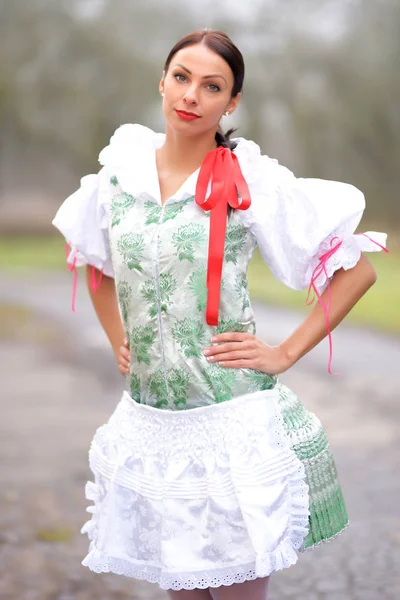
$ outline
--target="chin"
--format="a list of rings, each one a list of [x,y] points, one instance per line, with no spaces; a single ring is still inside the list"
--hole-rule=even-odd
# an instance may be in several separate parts
[[[196,135],[203,133],[202,128],[201,129],[195,126],[199,124],[194,121],[190,121],[186,122],[181,119],[177,115],[173,115],[172,118],[167,119],[167,123],[170,128],[174,131],[181,134],[189,136]]]

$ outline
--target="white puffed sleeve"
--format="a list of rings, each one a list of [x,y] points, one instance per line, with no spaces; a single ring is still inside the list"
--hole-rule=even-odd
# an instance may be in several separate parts
[[[255,236],[262,256],[274,275],[285,284],[294,289],[306,289],[312,282],[318,290],[323,290],[329,278],[340,268],[349,269],[355,266],[363,251],[379,251],[386,246],[386,234],[376,232],[354,233],[360,222],[365,206],[364,194],[351,184],[325,180],[296,178],[290,170],[278,164],[276,160],[261,155],[258,145],[244,139],[238,146],[237,154],[250,189],[251,205],[248,210],[238,211],[243,223]]]
[[[68,258],[68,263],[71,267],[87,265],[92,265],[110,277],[114,277],[108,234],[108,206],[105,194],[101,192],[101,186],[102,170],[97,174],[88,175],[82,178],[80,188],[67,198],[60,207],[52,223],[63,235],[71,248]]]

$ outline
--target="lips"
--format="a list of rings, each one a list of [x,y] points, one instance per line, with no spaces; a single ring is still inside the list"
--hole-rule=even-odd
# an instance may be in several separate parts
[[[193,113],[185,112],[187,111],[176,110],[177,113],[180,118],[184,120],[192,120],[200,118],[200,116]]]
[[[199,118],[199,115],[197,115],[194,113],[189,113],[185,110],[178,110],[175,112],[179,112],[190,117],[195,117]]]

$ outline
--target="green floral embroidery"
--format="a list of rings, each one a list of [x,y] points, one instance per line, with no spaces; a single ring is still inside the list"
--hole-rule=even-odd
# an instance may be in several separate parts
[[[183,405],[187,404],[189,394],[190,380],[189,376],[187,372],[180,368],[173,368],[168,371],[168,386],[173,397],[173,402],[175,406]]]
[[[237,265],[238,253],[244,249],[243,248],[246,242],[247,232],[246,228],[239,224],[228,224],[226,232],[225,247],[225,252],[224,257],[226,262],[232,262]]]
[[[149,389],[149,393],[157,399],[155,406],[159,408],[169,405],[168,396],[168,390],[172,398],[175,406],[186,405],[188,400],[189,394],[190,381],[189,374],[181,368],[172,368],[167,371],[166,376],[162,369],[159,369],[150,375],[148,382]]]
[[[162,273],[159,278],[159,290],[160,310],[167,313],[167,305],[172,295],[177,290],[177,283],[171,270],[165,273]],[[149,305],[149,313],[150,317],[156,316],[158,311],[157,304],[157,296],[155,284],[153,279],[147,279],[140,291],[141,295]]]
[[[176,322],[172,330],[172,334],[176,342],[180,345],[184,352],[184,355],[188,358],[191,356],[201,357],[200,348],[205,345],[205,332],[204,327],[200,320],[195,318],[185,318]]]
[[[124,192],[115,195],[112,200],[111,207],[111,227],[118,225],[127,212],[135,205],[136,199],[131,195]]]
[[[167,303],[169,302],[172,295],[177,289],[177,282],[174,277],[172,271],[170,271],[161,274],[159,280],[159,293],[160,297],[161,309],[165,313],[167,310]]]
[[[163,222],[174,219],[178,216],[177,215],[181,213],[186,205],[194,201],[194,196],[192,196],[180,202],[169,203],[165,205],[164,216]]]
[[[256,370],[248,369],[247,374],[249,378],[249,392],[253,392],[272,389],[275,387],[277,380],[277,375],[270,375],[260,371]]]
[[[245,309],[250,307],[250,304],[248,292],[248,282],[246,276],[239,272],[235,280],[235,290],[238,295],[238,299],[241,304],[241,308],[244,312]]]
[[[150,366],[150,360],[149,353],[154,342],[155,338],[155,333],[151,325],[144,326],[140,326],[133,328],[130,338],[131,348],[136,353],[136,359],[138,363],[144,363]]]
[[[229,400],[232,398],[232,388],[236,381],[237,377],[237,373],[235,369],[223,368],[215,364],[201,370],[205,379],[207,386],[213,394],[217,403]]]
[[[145,225],[158,224],[161,211],[161,206],[151,201],[144,201],[144,209],[146,216]]]
[[[233,319],[228,319],[230,320],[219,320],[219,324],[218,325],[215,329],[215,334],[220,334],[230,332],[241,332],[245,331],[245,326],[242,324]]]
[[[158,370],[149,375],[148,384],[149,394],[157,399],[155,406],[156,408],[160,408],[163,406],[168,406],[168,392],[166,380],[164,374],[163,370]]]
[[[207,238],[204,227],[198,224],[190,223],[191,224],[184,225],[179,228],[177,232],[172,235],[172,242],[176,249],[179,260],[187,260],[193,263],[195,258],[195,249],[199,247],[205,242]]]
[[[118,180],[116,176],[115,175],[110,178],[110,182],[113,186],[117,186],[118,184]]]
[[[130,378],[130,390],[132,399],[137,402],[140,403],[141,399],[140,388],[140,381],[138,375],[135,373],[131,373]]]
[[[200,311],[204,311],[206,307],[207,299],[206,274],[206,267],[199,267],[193,271],[189,279],[188,286],[190,290],[192,295],[196,298],[197,308]]]
[[[153,279],[147,279],[144,284],[140,291],[141,295],[148,304],[149,306],[149,314],[153,319],[157,314],[157,300],[155,284]]]
[[[123,234],[119,239],[117,245],[118,250],[122,256],[129,269],[135,269],[140,272],[144,271],[140,263],[143,257],[143,253],[145,249],[144,238],[142,234],[129,233],[127,234]]]
[[[130,285],[125,281],[120,281],[117,285],[118,298],[122,317],[124,324],[128,323],[129,313],[129,306],[132,295],[132,289]]]

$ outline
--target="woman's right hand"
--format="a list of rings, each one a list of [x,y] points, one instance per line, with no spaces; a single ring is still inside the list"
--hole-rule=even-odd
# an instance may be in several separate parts
[[[119,372],[123,375],[128,375],[130,371],[130,351],[127,338],[125,338],[122,345],[119,348],[117,354],[117,360]]]

